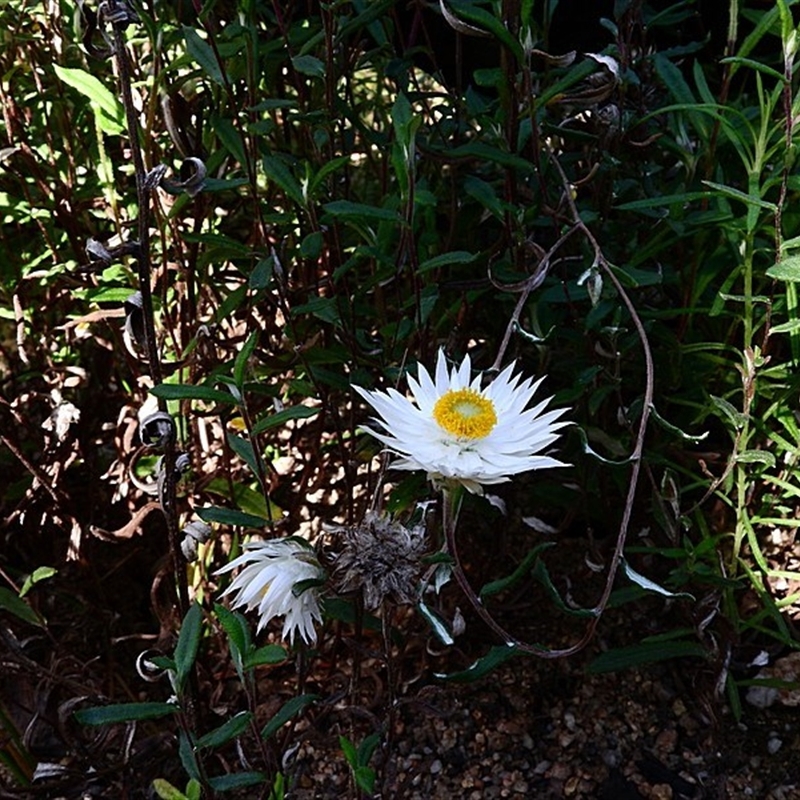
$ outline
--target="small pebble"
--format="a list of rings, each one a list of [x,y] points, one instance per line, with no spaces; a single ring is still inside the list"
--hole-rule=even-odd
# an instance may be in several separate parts
[[[774,755],[779,751],[782,746],[783,742],[779,737],[773,737],[768,740],[767,745],[767,750],[770,755]]]

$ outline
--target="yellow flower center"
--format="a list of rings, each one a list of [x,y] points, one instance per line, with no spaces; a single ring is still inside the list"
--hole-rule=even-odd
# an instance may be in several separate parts
[[[474,389],[470,388],[448,391],[437,400],[433,410],[433,417],[440,427],[449,433],[459,438],[472,439],[482,438],[489,434],[497,422],[497,416],[492,402]]]

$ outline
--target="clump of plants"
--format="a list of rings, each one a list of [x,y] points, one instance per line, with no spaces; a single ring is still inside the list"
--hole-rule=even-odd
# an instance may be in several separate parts
[[[567,659],[595,643],[608,609],[654,597],[671,608],[661,629],[615,640],[589,664],[597,672],[679,657],[698,659],[713,671],[716,699],[740,715],[741,648],[797,649],[789,619],[799,576],[791,544],[796,518],[798,303],[800,268],[795,149],[797,31],[788,2],[754,11],[731,1],[721,61],[712,60],[691,6],[621,3],[599,24],[591,52],[556,52],[558,4],[459,1],[414,10],[395,3],[165,5],[106,0],[97,7],[7,3],[2,92],[5,128],[0,194],[4,218],[1,463],[5,551],[0,563],[8,663],[20,675],[42,660],[38,642],[60,646],[73,609],[102,608],[127,558],[136,559],[144,577],[102,624],[108,642],[136,640],[126,666],[82,683],[47,666],[57,716],[76,731],[64,743],[70,764],[33,756],[11,711],[0,705],[4,765],[19,785],[76,786],[92,771],[137,781],[137,753],[163,745],[168,756],[146,782],[163,799],[242,793],[279,799],[295,785],[295,755],[309,725],[331,726],[355,796],[380,792],[391,760],[397,707],[412,690],[416,641],[436,653],[424,682],[480,680],[511,658]],[[365,670],[380,671],[386,691],[367,712]],[[525,596],[523,613],[506,614],[505,599]]]

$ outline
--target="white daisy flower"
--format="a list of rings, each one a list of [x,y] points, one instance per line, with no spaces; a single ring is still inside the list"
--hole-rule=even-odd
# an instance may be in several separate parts
[[[314,645],[317,640],[315,624],[322,621],[318,588],[313,586],[307,588],[298,595],[294,594],[294,587],[303,582],[324,579],[324,573],[312,549],[308,546],[294,539],[247,542],[244,547],[245,552],[214,574],[220,574],[244,567],[221,597],[236,593],[231,605],[235,607],[246,606],[248,611],[257,609],[260,617],[257,630],[263,629],[272,618],[285,616],[282,635],[293,644],[297,632],[307,644]]]
[[[559,437],[556,431],[568,423],[558,419],[567,409],[544,411],[551,397],[530,408],[526,408],[542,380],[534,382],[529,378],[520,382],[520,375],[511,376],[515,364],[507,366],[486,388],[481,388],[481,375],[472,379],[470,359],[466,356],[459,367],[448,370],[444,353],[440,349],[434,379],[422,365],[418,365],[418,378],[409,377],[408,382],[413,401],[391,388],[384,392],[353,387],[381,416],[375,420],[385,431],[364,428],[400,457],[392,466],[405,470],[425,470],[432,481],[460,483],[473,493],[482,493],[482,486],[504,482],[512,475],[536,469],[567,466],[556,459],[539,454]]]

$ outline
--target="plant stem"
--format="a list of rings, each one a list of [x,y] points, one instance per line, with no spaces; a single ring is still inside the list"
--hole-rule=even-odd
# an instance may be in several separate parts
[[[138,216],[137,224],[138,238],[137,263],[139,282],[139,288],[142,298],[143,323],[149,372],[154,384],[161,383],[162,373],[156,337],[151,282],[152,265],[150,255],[150,189],[147,183],[147,173],[140,141],[137,114],[133,101],[132,88],[132,66],[123,33],[130,22],[123,12],[121,21],[113,21],[114,52],[118,67],[120,88],[125,114],[136,181]],[[176,504],[176,443],[174,434],[165,442],[163,459],[164,485],[160,498],[167,529],[179,602],[181,617],[185,616],[189,607],[188,586],[180,548],[178,518]],[[159,399],[159,408],[166,412],[166,400]],[[116,5],[112,0],[110,14],[114,13]]]

